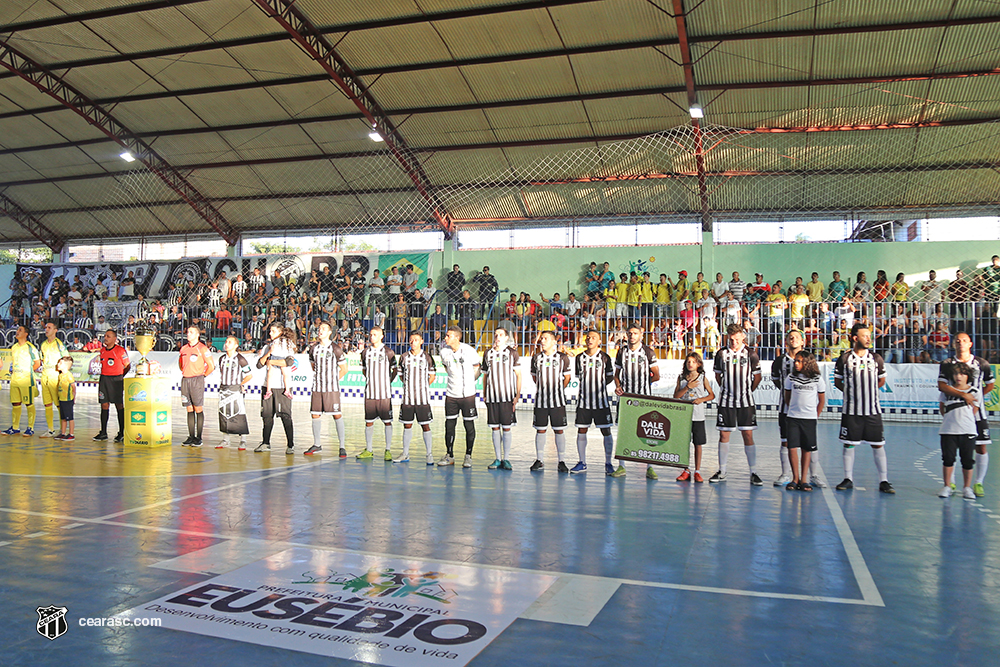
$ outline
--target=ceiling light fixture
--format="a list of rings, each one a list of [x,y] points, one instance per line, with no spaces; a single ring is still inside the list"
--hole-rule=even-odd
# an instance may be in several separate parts
[[[704,117],[704,111],[702,107],[695,105],[697,106],[691,106],[689,110],[690,116],[693,119],[700,119]]]
[[[377,126],[373,124],[372,130],[368,135],[370,139],[374,142],[383,142],[384,140],[383,136],[377,131]]]
[[[136,158],[128,151],[126,151],[119,155],[123,160],[129,163],[134,162]]]

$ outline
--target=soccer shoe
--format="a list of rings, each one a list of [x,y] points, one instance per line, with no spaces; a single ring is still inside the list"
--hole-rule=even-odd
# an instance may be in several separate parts
[[[253,451],[259,453],[264,452],[269,452],[271,449],[271,445],[268,443],[260,443]]]
[[[228,448],[230,443],[228,439],[224,439],[214,448],[219,449],[223,449]]]
[[[76,437],[72,434],[68,434],[63,437],[63,440],[68,441],[74,441]]]
[[[428,466],[436,464],[435,463],[434,458],[432,454],[428,454],[426,458],[426,463]]]
[[[684,469],[681,474],[677,477],[675,481],[682,482],[691,480],[691,474],[689,469]]]
[[[409,456],[404,456],[401,454],[400,456],[393,459],[392,462],[395,463],[408,463],[410,460]]]
[[[65,438],[65,434],[61,433],[52,436],[53,440],[62,440]]]
[[[658,475],[652,467],[647,467],[646,474],[646,479],[653,480],[658,479]]]
[[[339,458],[343,459],[347,458],[347,452],[345,448],[339,448],[339,452],[338,454]]]
[[[938,494],[938,498],[949,498],[952,494],[952,490],[949,485],[944,485]]]
[[[605,463],[605,472],[607,476],[612,476],[616,469],[615,466],[609,463]]]
[[[850,478],[845,478],[842,482],[836,485],[835,489],[839,491],[850,490],[854,488],[853,482]]]
[[[383,460],[387,462],[391,462],[393,461],[393,457],[389,449],[385,449]]]
[[[294,447],[290,445],[288,446],[287,446],[285,451],[286,455],[294,455]]]
[[[759,476],[755,473],[751,473],[750,480],[750,484],[753,486],[763,486],[763,482]]]
[[[776,487],[784,486],[788,484],[792,479],[791,474],[783,473],[774,481],[773,485]]]
[[[619,465],[610,476],[615,478],[626,477],[626,470],[623,465]]]
[[[820,479],[817,475],[810,475],[810,484],[815,488],[826,488],[826,486]]]
[[[57,435],[54,431],[50,429],[39,434],[40,439],[41,438],[53,438]]]
[[[183,445],[181,446],[189,446],[193,444],[195,440],[194,436],[189,435],[181,444]]]
[[[242,440],[241,441],[238,447],[238,451],[245,451],[246,449],[246,442]]]
[[[695,472],[693,478],[696,483],[704,483],[704,479],[703,478],[699,472]]]
[[[472,460],[472,456],[468,454],[464,457],[462,468],[472,468],[473,465]]]
[[[727,475],[720,470],[710,477],[709,482],[712,483],[716,483],[725,482],[727,479]]]
[[[542,461],[536,459],[532,465],[530,466],[529,470],[533,472],[536,471],[540,471],[544,469],[544,465]]]
[[[366,449],[356,455],[356,460],[364,460],[373,459],[373,452]]]
[[[500,469],[502,464],[501,465],[501,460],[497,459],[495,459],[492,463],[488,465],[488,469],[491,470]]]
[[[963,487],[963,498],[970,500],[975,500],[976,496],[974,490],[970,487]]]
[[[587,465],[581,461],[576,464],[571,470],[570,468],[570,473],[573,474],[586,473],[587,469]]]
[[[323,447],[314,445],[308,448],[304,453],[304,455],[309,456],[313,455],[321,451]]]
[[[115,436],[114,441],[116,443],[124,443],[124,433],[119,433]],[[200,439],[196,439],[197,444],[192,446],[196,446],[200,447],[201,443]]]
[[[16,429],[12,426],[6,430],[3,431],[3,434],[9,435],[13,435],[21,433],[20,429]],[[97,439],[95,436],[95,440]]]
[[[106,432],[102,431],[91,438],[95,441],[108,441],[108,436]]]
[[[503,460],[501,463],[501,469],[507,471],[512,471],[512,466],[509,460]]]
[[[975,483],[972,488],[974,494],[978,497],[984,497],[985,495],[983,485],[982,483]]]
[[[454,466],[454,457],[447,454],[441,458],[437,463],[437,465],[442,467],[447,466]]]
[[[29,437],[34,435],[35,431],[31,428],[30,427],[26,429],[25,430],[22,434],[25,437]]]
[[[564,461],[559,461],[558,464],[557,468],[557,472],[562,473],[569,473],[569,469],[567,465],[566,465]]]
[[[194,442],[190,445],[193,448],[201,448],[203,443],[201,439],[196,438]],[[115,442],[120,442],[118,438],[119,437],[115,437]]]
[[[892,486],[888,481],[882,481],[879,485],[879,492],[887,494],[896,494],[895,490]]]

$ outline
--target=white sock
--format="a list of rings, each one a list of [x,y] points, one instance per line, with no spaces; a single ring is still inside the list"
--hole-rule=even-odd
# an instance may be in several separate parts
[[[432,453],[432,433],[429,429],[428,431],[423,431],[423,438],[426,450],[426,453],[429,457]]]
[[[372,440],[373,442],[373,425],[370,426],[366,425],[365,429],[365,433],[366,449],[369,453],[373,451]]]
[[[790,474],[791,470],[790,462],[789,461],[788,448],[786,444],[782,444],[780,447],[780,458],[781,464],[782,476]]]
[[[884,447],[880,447],[878,448],[873,448],[873,454],[876,468],[879,474],[879,478],[880,482],[887,481],[887,471],[888,467],[887,463],[887,459]]]
[[[751,474],[755,474],[756,451],[754,445],[745,446],[744,448]]]
[[[819,464],[818,459],[819,450],[812,452],[810,463],[810,474],[813,476],[818,476],[817,468]]]
[[[611,464],[612,462],[614,451],[614,446],[613,435],[610,434],[603,437],[603,441],[606,458],[606,464]]]
[[[314,441],[314,446],[320,447],[321,436],[322,428],[321,419],[311,419],[313,437]]]
[[[384,425],[385,429],[385,447],[387,451],[391,450],[392,439],[393,429],[392,423],[388,423]]]
[[[536,457],[539,461],[543,460],[544,452],[544,448],[546,437],[546,433],[542,432],[536,431],[535,440],[536,453]]]
[[[578,432],[576,442],[578,451],[579,461],[584,463],[586,460],[587,434]]]
[[[854,447],[844,447],[843,454],[843,458],[845,474],[845,478],[853,481],[853,472],[855,456],[855,451]]]
[[[509,456],[512,442],[512,434],[510,428],[506,429],[503,429],[502,433],[503,451],[503,456],[502,460],[509,460]]]
[[[337,434],[339,442],[339,447],[344,449],[345,445],[345,426],[342,418],[340,419],[334,419]]]
[[[565,432],[561,433],[555,433],[555,440],[557,451],[558,461],[563,462],[565,453]]]
[[[729,451],[729,443],[720,441],[718,446],[719,452],[719,467],[721,472],[725,474],[727,470],[727,466]]]
[[[494,429],[492,432],[492,441],[494,448],[496,460],[503,460],[503,456],[502,447],[503,447],[501,431],[500,429]]]
[[[240,442],[241,446],[245,446],[246,442],[246,435],[241,435],[240,438]]]
[[[413,429],[412,428],[404,428],[402,439],[403,445],[403,449],[402,458],[405,459],[409,458],[409,450],[410,444],[412,437],[412,433]]]
[[[985,478],[988,469],[989,457],[988,452],[986,453],[975,453],[975,472],[974,483],[978,484],[982,484]]]

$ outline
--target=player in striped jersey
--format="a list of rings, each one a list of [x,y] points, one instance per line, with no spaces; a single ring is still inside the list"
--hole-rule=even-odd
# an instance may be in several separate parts
[[[840,438],[844,446],[844,457],[845,479],[835,487],[839,490],[853,489],[853,470],[855,455],[854,447],[865,442],[872,447],[875,464],[880,478],[879,491],[893,495],[895,491],[887,479],[887,461],[880,403],[878,393],[886,381],[886,373],[882,357],[870,350],[871,334],[867,324],[857,321],[852,327],[850,336],[854,349],[843,352],[836,363],[834,375],[834,385],[843,392],[843,409],[840,432]]]
[[[533,424],[536,430],[535,441],[537,458],[530,468],[531,471],[540,471],[544,469],[543,459],[547,427],[551,424],[554,432],[558,457],[558,472],[565,473],[570,472],[564,461],[565,443],[564,430],[567,424],[565,390],[571,379],[570,363],[568,355],[558,351],[554,333],[550,331],[544,331],[539,334],[539,350],[534,353],[531,360],[531,374],[536,386]]]
[[[627,344],[619,348],[615,360],[615,371],[616,395],[632,394],[642,396],[652,396],[651,384],[659,380],[660,372],[657,359],[652,349],[643,343],[643,329],[637,324],[631,324],[627,331]],[[616,477],[626,477],[626,470],[621,463],[611,476]],[[647,479],[657,479],[657,475],[651,464],[646,471]]]
[[[741,433],[750,472],[751,485],[762,487],[763,483],[755,470],[756,454],[753,433],[757,426],[755,406],[752,394],[762,379],[758,356],[745,345],[746,333],[741,325],[732,324],[727,327],[728,345],[717,352],[714,362],[716,381],[720,388],[717,427],[719,431],[719,470],[709,479],[711,483],[725,482],[727,478],[727,465],[731,432],[738,429]]]
[[[369,333],[371,345],[361,352],[361,367],[366,380],[365,389],[365,432],[366,448],[355,457],[360,460],[373,458],[372,446],[374,421],[379,418],[383,423],[385,431],[385,446],[384,461],[391,461],[392,424],[391,403],[391,383],[398,372],[394,352],[384,345],[383,340],[384,333],[381,327],[373,326]]]
[[[491,469],[512,470],[509,455],[512,437],[511,426],[515,420],[515,402],[519,399],[521,390],[521,375],[518,352],[511,344],[509,333],[503,328],[497,328],[494,332],[493,346],[484,353],[481,369],[483,374],[484,400],[486,404],[488,424],[492,430],[492,437],[496,459],[487,467]]]
[[[428,465],[433,465],[431,422],[433,418],[430,403],[430,384],[435,380],[435,364],[433,358],[423,347],[422,333],[414,332],[409,336],[410,350],[399,356],[399,371],[403,385],[403,396],[399,418],[404,427],[403,436],[403,453],[392,461],[396,463],[409,462],[409,449],[412,436],[412,428],[414,420],[421,426],[426,452],[426,461]]]
[[[235,336],[228,336],[224,344],[224,351],[217,364],[220,374],[220,407],[219,412],[220,430],[223,434],[222,440],[216,449],[229,447],[231,433],[240,435],[239,451],[246,450],[246,437],[249,433],[244,399],[245,387],[252,378],[252,371],[246,358],[238,352],[239,341]]]
[[[939,391],[950,397],[963,399],[971,406],[975,400],[974,412],[976,420],[977,434],[975,445],[975,482],[972,488],[975,495],[981,498],[984,494],[983,482],[988,468],[988,458],[987,446],[991,440],[983,396],[992,393],[995,383],[992,367],[986,359],[972,354],[972,341],[968,333],[960,332],[954,336],[955,355],[940,364],[938,383]],[[976,391],[978,398],[972,399],[973,394],[957,390],[953,386],[953,377],[952,370],[957,362],[968,365],[970,372],[969,383]]]
[[[773,482],[776,487],[785,485],[792,480],[785,424],[787,418],[788,406],[783,388],[786,380],[793,372],[795,355],[804,348],[804,339],[802,333],[796,328],[787,333],[785,349],[772,363],[771,370],[771,380],[779,390],[779,413],[778,417],[780,441],[780,457],[782,474]],[[823,489],[824,485],[817,475],[818,451],[815,451],[810,459],[810,486]]]
[[[610,356],[601,349],[601,336],[596,330],[587,331],[585,342],[586,350],[576,356],[574,362],[575,372],[579,382],[579,390],[575,422],[578,429],[577,442],[579,461],[569,472],[576,474],[585,473],[587,469],[586,460],[587,434],[591,422],[602,432],[606,462],[605,471],[609,476],[616,471],[612,461],[614,450],[614,442],[611,430],[612,424],[608,387],[614,380],[614,367]]]
[[[38,436],[44,438],[50,438],[55,436],[54,425],[54,404],[59,403],[58,392],[59,373],[56,369],[56,365],[62,357],[69,356],[65,343],[55,336],[59,329],[53,320],[48,320],[44,327],[46,340],[42,342],[40,349],[42,360],[41,383],[41,391],[48,430]]]
[[[318,340],[310,346],[308,354],[313,372],[313,380],[311,392],[311,413],[314,444],[304,454],[313,455],[322,450],[321,444],[323,415],[331,415],[336,428],[339,444],[339,458],[346,458],[345,437],[345,429],[342,418],[340,389],[339,382],[347,373],[347,360],[341,345],[332,342],[332,325],[325,320],[317,327]]]
[[[462,342],[462,330],[458,327],[452,326],[447,329],[440,353],[441,362],[447,374],[447,383],[445,405],[445,433],[446,455],[437,462],[439,466],[454,466],[454,445],[458,416],[462,414],[466,436],[466,452],[463,464],[464,468],[472,468],[472,455],[475,439],[475,420],[477,416],[475,382],[481,367],[481,362],[478,352],[470,346]]]

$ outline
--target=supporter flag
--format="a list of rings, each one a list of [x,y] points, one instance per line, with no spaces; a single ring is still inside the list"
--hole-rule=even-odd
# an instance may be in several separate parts
[[[246,412],[246,407],[243,394],[239,387],[224,387],[219,389],[219,427],[221,432],[231,434],[249,434],[249,430]]]

